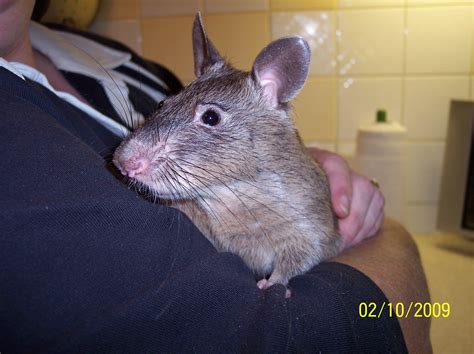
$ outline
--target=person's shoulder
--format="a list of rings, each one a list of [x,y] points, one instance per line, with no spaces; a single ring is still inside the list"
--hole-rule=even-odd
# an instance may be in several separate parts
[[[390,317],[388,311],[378,312],[376,317],[372,316],[373,308],[380,309],[389,302],[381,289],[368,277],[358,270],[345,264],[335,262],[321,263],[308,272],[291,280],[290,287],[294,295],[289,302],[291,316],[293,320],[292,327],[293,346],[295,351],[306,351],[311,348],[311,343],[317,343],[317,347],[328,352],[341,352],[342,348],[352,352],[388,352],[403,353],[407,352],[406,346],[401,328],[396,318]]]

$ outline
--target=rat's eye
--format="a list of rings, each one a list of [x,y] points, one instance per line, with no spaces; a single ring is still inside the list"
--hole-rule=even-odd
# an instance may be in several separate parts
[[[162,108],[163,104],[164,104],[164,100],[162,100],[158,103],[157,108],[158,109]]]
[[[201,117],[202,120],[204,124],[212,126],[214,126],[218,124],[220,120],[219,114],[216,112],[212,110],[206,110]]]

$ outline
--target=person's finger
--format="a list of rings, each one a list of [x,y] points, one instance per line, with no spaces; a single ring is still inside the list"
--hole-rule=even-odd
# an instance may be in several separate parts
[[[370,235],[369,237],[375,236],[378,232],[382,226],[385,216],[384,211],[382,210],[376,222],[373,226],[373,227],[369,233]]]
[[[375,188],[368,179],[353,172],[352,174],[353,190],[352,204],[349,216],[339,221],[339,228],[341,235],[343,238],[345,247],[352,245],[355,238],[363,227],[372,199],[375,193]]]
[[[380,216],[383,211],[383,207],[384,203],[383,197],[379,190],[374,188],[374,193],[361,228],[357,234],[351,242],[351,245],[354,245],[360,242],[364,239],[373,236],[372,231]]]
[[[382,192],[379,189],[378,193],[379,192],[382,199],[382,205],[379,216],[376,222],[373,226],[373,227],[369,232],[369,237],[375,236],[382,226],[383,223],[385,218],[384,208],[385,206],[385,199]]]
[[[376,236],[376,235],[382,226],[383,223],[385,218],[385,215],[383,210],[381,210],[377,219],[377,220],[370,231],[368,233],[369,237],[368,235],[366,238],[370,238]]]
[[[339,218],[345,218],[350,214],[353,190],[352,189],[351,171],[346,161],[341,157],[336,154],[322,150],[316,151],[316,149],[311,152],[326,174],[328,178],[331,194],[331,198],[333,209]]]
[[[384,209],[385,205],[385,199],[381,191],[378,192],[380,193],[382,200],[382,206],[380,211],[380,215],[372,229],[369,232],[370,236],[369,237],[373,236],[379,231],[383,224],[385,217]]]

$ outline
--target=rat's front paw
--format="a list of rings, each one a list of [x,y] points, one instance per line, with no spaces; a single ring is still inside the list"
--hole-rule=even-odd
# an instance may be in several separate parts
[[[265,278],[264,278],[257,282],[257,287],[262,290],[264,290],[270,287],[275,284],[272,282],[271,282]]]
[[[276,283],[274,283],[272,282],[264,278],[257,282],[257,287],[262,290],[268,289],[270,287]],[[286,289],[285,298],[290,298],[291,296],[291,290],[287,288]]]

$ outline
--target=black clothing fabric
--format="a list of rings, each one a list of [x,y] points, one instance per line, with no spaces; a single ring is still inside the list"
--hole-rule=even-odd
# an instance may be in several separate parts
[[[104,68],[98,60],[93,67],[100,70],[103,75],[110,77],[114,74],[120,74],[124,79],[123,83],[127,88],[124,92],[113,94],[119,102],[112,103],[106,92],[119,87],[120,85],[103,82],[100,77],[91,76],[82,72],[72,72],[64,69],[60,70],[65,79],[83,96],[90,105],[103,114],[133,131],[141,122],[130,113],[134,111],[139,113],[145,118],[149,117],[155,110],[159,101],[180,91],[183,87],[178,78],[171,72],[160,64],[141,58],[131,49],[119,42],[93,33],[72,29],[66,26],[55,24],[46,24],[50,29],[60,33],[68,33],[83,37],[109,49],[119,51],[130,55],[130,60],[115,67]],[[84,50],[85,55],[94,60],[94,54]],[[154,98],[149,95],[152,91]]]
[[[64,71],[60,72],[66,80],[83,96],[90,105],[103,114],[122,124],[124,121],[118,114],[111,103],[107,98],[104,87],[95,79],[81,74]]]
[[[325,263],[290,281],[293,298],[285,299],[285,287],[276,285],[265,291],[258,290],[253,274],[238,257],[229,253],[218,253],[185,216],[174,209],[153,204],[136,195],[104,168],[103,151],[110,149],[106,134],[97,132],[92,119],[33,82],[25,81],[0,67],[0,157],[0,352],[6,352],[267,352],[326,352],[330,353],[407,352],[399,324],[395,318],[360,318],[358,311],[359,302],[374,302],[380,305],[387,300],[382,292],[368,277],[351,267],[336,263]]]

